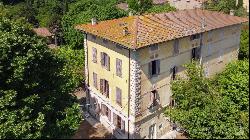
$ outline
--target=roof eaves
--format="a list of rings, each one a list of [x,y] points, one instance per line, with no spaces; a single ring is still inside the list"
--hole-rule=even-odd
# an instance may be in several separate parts
[[[104,39],[108,40],[112,42],[121,46],[126,49],[131,49],[127,44],[119,43],[121,42],[114,41],[106,37],[101,36],[85,30],[79,25],[77,25],[74,27],[75,29],[87,34],[87,33],[98,37]]]

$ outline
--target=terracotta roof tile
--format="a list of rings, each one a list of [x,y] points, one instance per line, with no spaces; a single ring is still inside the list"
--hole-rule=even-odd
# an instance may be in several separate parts
[[[155,14],[136,16],[132,16],[111,20],[97,22],[99,23],[95,25],[87,24],[76,25],[76,29],[107,39],[131,49],[136,49],[153,44],[162,42],[195,34],[223,27],[242,23],[243,22],[247,22],[249,19],[245,18],[224,14],[219,12],[203,10],[199,9],[192,9],[188,10],[182,10],[174,12]],[[128,28],[129,34],[124,36],[123,29],[125,26]],[[202,18],[204,18],[206,26],[203,30],[201,26]]]

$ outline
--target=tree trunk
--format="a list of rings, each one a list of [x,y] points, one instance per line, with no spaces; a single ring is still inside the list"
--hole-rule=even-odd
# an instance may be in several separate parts
[[[58,42],[57,41],[57,36],[55,34],[54,38],[55,40],[54,41],[56,42],[54,42],[57,47]]]

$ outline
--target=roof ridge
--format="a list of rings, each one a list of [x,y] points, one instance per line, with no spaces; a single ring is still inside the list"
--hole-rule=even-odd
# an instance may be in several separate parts
[[[108,20],[99,22],[96,26],[91,25],[91,23],[87,24],[81,24],[74,27],[86,33],[92,34],[112,41],[113,42],[120,44],[125,47],[133,50],[141,48],[152,44],[159,43],[171,40],[175,38],[179,38],[202,32],[204,32],[200,30],[200,23],[204,20],[201,17],[205,18],[207,26],[205,31],[208,31],[249,21],[247,18],[232,16],[218,12],[208,10],[194,9],[190,10],[181,10],[173,12],[165,12],[154,14],[137,15]],[[127,23],[129,34],[124,37],[123,30],[121,25],[123,23]],[[196,29],[191,31],[191,28]]]
[[[137,47],[137,41],[138,29],[138,25],[139,17],[137,14],[135,17],[135,36],[133,40],[134,42],[134,46],[131,47],[134,49],[138,48]]]

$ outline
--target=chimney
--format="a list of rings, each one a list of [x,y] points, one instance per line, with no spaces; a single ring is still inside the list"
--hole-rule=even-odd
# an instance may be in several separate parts
[[[123,35],[125,36],[129,34],[128,29],[129,28],[125,27],[123,29]]]
[[[234,16],[234,10],[230,10],[230,15]]]
[[[96,18],[92,18],[91,21],[92,25],[96,25],[97,23],[97,22]]]

